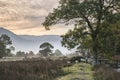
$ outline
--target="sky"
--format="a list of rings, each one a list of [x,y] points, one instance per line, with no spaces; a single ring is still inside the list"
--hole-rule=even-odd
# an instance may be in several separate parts
[[[22,35],[50,35],[48,34],[60,35],[65,34],[68,30],[73,28],[74,26],[71,25],[67,26],[61,24],[57,25],[51,26],[51,29],[48,31],[45,30],[44,26],[40,25],[44,22],[45,18],[49,13],[50,12],[52,12],[53,8],[57,8],[57,7],[59,4],[59,0],[0,0],[0,27],[7,29],[15,33],[15,34]]]

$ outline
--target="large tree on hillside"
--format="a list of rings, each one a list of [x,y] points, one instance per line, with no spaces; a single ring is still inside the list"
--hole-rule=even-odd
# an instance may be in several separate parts
[[[44,43],[40,45],[40,50],[39,51],[41,55],[46,57],[52,53],[52,49],[54,48],[50,43],[46,42],[44,42]]]
[[[87,36],[87,35],[91,38],[93,54],[94,54],[95,61],[97,64],[98,54],[98,45],[99,41],[98,35],[100,34],[103,27],[107,29],[105,25],[106,25],[106,23],[108,28],[110,24],[113,24],[118,23],[116,22],[120,20],[120,1],[118,0],[60,0],[58,8],[54,9],[54,11],[47,16],[45,22],[42,24],[47,28],[45,29],[49,29],[48,25],[49,26],[54,24],[63,23],[67,23],[65,24],[73,23],[77,27],[76,30],[81,29],[79,30],[83,33],[81,34],[82,33],[75,34],[77,35],[73,38],[79,38],[78,39],[83,36]],[[69,44],[69,46],[72,46],[77,44]],[[73,41],[75,39],[71,40]],[[66,44],[68,44],[67,42]]]
[[[8,55],[11,50],[10,48],[9,48],[12,43],[11,39],[9,39],[11,38],[6,35],[4,34],[3,33],[0,37],[0,58],[1,58]]]

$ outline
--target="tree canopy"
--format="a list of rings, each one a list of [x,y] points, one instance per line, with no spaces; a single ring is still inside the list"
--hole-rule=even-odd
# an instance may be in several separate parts
[[[63,56],[62,52],[58,49],[56,49],[53,55],[56,56],[61,57],[59,56]]]
[[[68,35],[73,34],[72,36],[73,38],[71,39],[71,44],[68,42],[67,42],[70,38],[66,41],[64,43],[65,46],[69,44],[70,47],[72,47],[77,44],[80,40],[78,42],[72,43],[75,40],[80,38],[81,37],[89,36],[89,38],[88,43],[89,41],[93,44],[90,45],[92,49],[94,58],[95,58],[95,62],[97,63],[97,60],[99,52],[99,36],[102,32],[104,28],[105,33],[107,29],[110,28],[110,25],[118,23],[120,20],[120,1],[118,0],[60,0],[59,4],[60,4],[54,11],[47,16],[43,24],[48,30],[50,25],[63,23],[68,24],[73,24],[77,27],[72,31],[70,31],[64,36],[63,37],[63,41],[66,36],[67,39],[66,35]],[[74,34],[75,31],[76,33],[75,37],[73,37]],[[82,43],[83,41],[84,43],[84,38],[82,38]],[[109,36],[108,34],[107,36]]]
[[[11,50],[9,47],[11,47],[10,44],[11,46],[12,42],[10,38],[10,36],[9,38],[6,34],[2,34],[0,37],[0,58],[4,57],[5,56],[10,54]]]
[[[19,52],[16,52],[16,56],[19,57],[24,57],[26,55],[25,52],[21,51],[17,51]]]
[[[40,45],[40,49],[42,50],[38,51],[42,54],[41,55],[46,57],[52,53],[52,49],[54,48],[50,43],[46,42],[44,42],[44,43]]]

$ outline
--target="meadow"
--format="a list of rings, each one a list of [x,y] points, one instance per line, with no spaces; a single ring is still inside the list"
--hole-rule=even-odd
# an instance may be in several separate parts
[[[91,64],[83,62],[79,62],[75,63],[75,61],[73,59],[73,58],[68,59],[68,58],[52,59],[49,58],[45,59],[41,58],[39,59],[29,59],[18,61],[6,61],[0,62],[0,80],[120,80],[120,73],[116,71],[111,67],[109,66],[110,67],[103,65],[98,65],[93,67]],[[68,61],[70,61],[74,63],[68,63]],[[72,59],[73,61],[71,61]]]
[[[62,69],[61,69],[65,64],[66,61],[64,60],[57,60],[45,59],[41,59],[39,60],[32,60],[16,61],[4,62],[0,62],[0,80],[54,80],[52,79],[63,73]]]

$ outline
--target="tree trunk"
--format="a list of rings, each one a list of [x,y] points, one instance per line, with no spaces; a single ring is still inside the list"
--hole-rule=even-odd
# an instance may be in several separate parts
[[[94,65],[97,65],[98,63],[98,53],[96,45],[92,45],[94,46],[93,49],[94,62]]]
[[[96,35],[93,35],[92,40],[93,38],[93,56],[94,58],[93,65],[97,65],[98,63],[98,48],[97,44],[98,46],[97,39]]]

